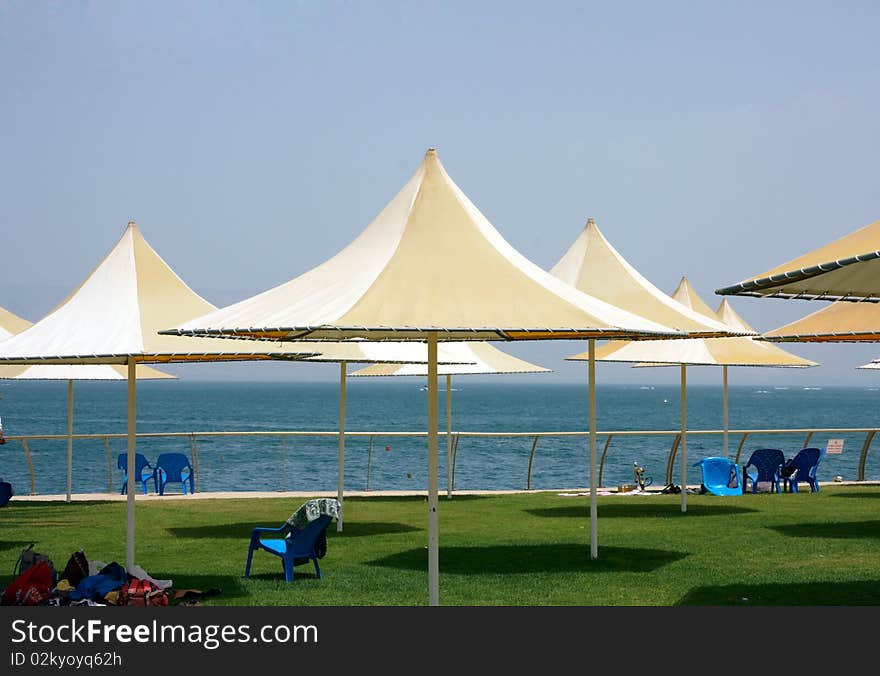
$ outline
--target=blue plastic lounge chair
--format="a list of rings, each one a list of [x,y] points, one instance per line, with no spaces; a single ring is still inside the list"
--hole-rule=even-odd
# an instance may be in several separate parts
[[[748,461],[743,468],[743,481],[750,480],[752,484],[752,493],[757,493],[759,483],[769,484],[771,492],[780,493],[780,470],[785,461],[784,453],[780,449],[760,448],[753,451]],[[749,467],[754,468],[752,472],[748,471]]]
[[[182,488],[182,494],[187,495],[187,483],[189,487],[189,493],[194,494],[194,471],[187,456],[182,453],[173,452],[160,454],[156,462],[156,471],[158,479],[158,493],[164,496],[167,483],[180,483]]]
[[[812,447],[800,450],[790,462],[786,463],[786,466],[794,468],[794,473],[789,477],[785,477],[783,472],[784,488],[790,487],[791,492],[798,493],[798,482],[805,482],[810,486],[811,492],[820,492],[820,487],[817,478],[817,468],[824,454],[821,449]]]
[[[706,457],[693,465],[701,467],[702,477],[701,493],[711,493],[715,495],[742,495],[742,485],[740,481],[738,467],[736,463],[724,457]]]
[[[135,458],[135,475],[138,481],[142,482],[143,493],[147,494],[147,482],[152,478],[154,485],[154,489],[157,493],[159,489],[156,477],[156,469],[147,459],[142,453],[136,453]],[[124,479],[120,493],[125,494],[127,490],[128,478],[127,470],[128,466],[127,462],[127,453],[120,453],[118,456],[117,465],[125,474]]]
[[[334,517],[339,518],[340,506],[336,499],[325,498],[311,500],[302,505],[286,522],[277,528],[257,527],[253,529],[249,545],[246,567],[244,577],[249,577],[254,551],[261,549],[281,558],[286,582],[292,582],[294,578],[294,566],[313,561],[317,579],[323,577],[317,560],[326,554],[326,529]],[[265,534],[276,534],[284,537],[275,539],[262,539]]]

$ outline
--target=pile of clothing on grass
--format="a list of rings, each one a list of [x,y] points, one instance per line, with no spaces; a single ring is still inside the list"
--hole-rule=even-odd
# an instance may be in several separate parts
[[[50,557],[35,552],[33,542],[20,554],[13,573],[15,579],[1,592],[0,605],[32,606],[36,605],[73,606],[78,605],[101,606],[143,606],[160,607],[172,604],[194,605],[199,598],[221,593],[219,589],[212,589],[205,592],[193,589],[173,590],[172,580],[156,580],[136,564],[130,571],[116,562],[89,561],[82,550],[74,552],[59,576]]]

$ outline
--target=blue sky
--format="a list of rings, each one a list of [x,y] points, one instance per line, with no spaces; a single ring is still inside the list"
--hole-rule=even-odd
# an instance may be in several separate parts
[[[240,2],[12,2],[0,4],[0,220],[3,260],[0,270],[0,305],[34,321],[54,307],[117,241],[129,219],[136,220],[147,239],[187,283],[215,304],[224,305],[288,280],[330,257],[358,234],[407,180],[428,146],[435,146],[450,175],[512,244],[541,267],[552,267],[591,216],[622,255],[662,290],[670,293],[685,274],[711,306],[719,304],[713,290],[776,265],[880,218],[878,157],[880,48],[875,37],[880,11],[876,3],[792,3]],[[792,346],[788,349],[823,365],[803,372],[738,369],[731,382],[873,385],[877,375],[852,368],[880,355],[880,345]],[[767,330],[819,308],[818,302],[733,298],[733,305],[756,329]],[[584,346],[568,342],[502,346],[507,350],[557,370],[552,379],[580,379],[584,368],[561,361]],[[174,367],[185,378],[291,377],[267,365]],[[672,382],[678,372],[603,364],[599,377],[606,382]],[[303,366],[302,378],[333,380],[338,374],[334,366]],[[694,368],[691,382],[717,382],[720,373]]]

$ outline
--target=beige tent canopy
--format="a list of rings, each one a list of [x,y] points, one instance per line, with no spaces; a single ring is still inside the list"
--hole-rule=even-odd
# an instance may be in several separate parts
[[[630,341],[611,341],[597,349],[597,360],[664,365],[748,366],[755,367],[814,367],[816,363],[792,354],[773,345],[746,335],[733,337],[704,339],[663,340],[634,342]],[[757,335],[755,331],[736,313],[725,298],[714,313],[695,292],[687,277],[682,278],[672,297],[681,303],[685,303],[701,313],[710,314],[735,329]],[[569,358],[573,360],[585,360],[585,353]]]
[[[342,362],[379,363],[390,361],[427,361],[427,349],[422,345],[390,345],[353,341],[349,343],[323,343],[319,350],[315,344],[303,345],[247,340],[232,341],[215,338],[192,339],[158,334],[162,327],[217,308],[186,285],[146,241],[134,222],[130,222],[118,243],[77,289],[46,317],[0,344],[0,364],[113,364],[233,361],[245,361],[274,359]],[[134,435],[134,382],[129,385],[129,434]],[[129,471],[134,472],[134,439],[130,436]],[[132,482],[129,487],[130,510],[133,514],[134,494]]]
[[[664,340],[637,343],[628,341],[612,341],[597,350],[597,359],[602,361],[635,363],[636,366],[665,366],[680,365],[684,368],[690,365],[721,366],[723,373],[723,396],[724,454],[728,454],[728,366],[804,368],[818,364],[792,354],[773,345],[745,336],[727,338]],[[724,298],[715,312],[700,298],[686,277],[682,278],[672,297],[683,304],[706,316],[712,315],[734,329],[753,334],[755,330],[739,316]],[[584,360],[586,355],[582,354],[569,358],[573,360]]]
[[[442,341],[601,338],[623,335],[650,338],[681,333],[680,329],[653,322],[575,290],[536,266],[510,246],[449,177],[432,148],[408,183],[357,238],[333,258],[286,283],[245,300],[181,324],[173,333],[198,336],[214,334],[282,340],[316,340],[361,337],[373,340],[426,340],[432,332]]]
[[[739,295],[810,299],[880,302],[880,220],[864,227],[777,267],[733,285],[719,289],[715,292],[722,295]]]
[[[474,364],[438,365],[438,375],[446,376],[446,431],[447,453],[446,461],[447,477],[447,497],[452,498],[452,375],[539,373],[545,373],[551,370],[514,357],[485,342],[466,342],[462,343],[445,343],[443,346],[451,356],[457,356],[464,361],[468,359],[473,360]],[[354,377],[401,376],[427,376],[427,366],[420,364],[375,364],[350,374]]]
[[[29,327],[32,323],[18,316],[2,307],[0,307],[0,342],[20,332]]]
[[[128,378],[124,367],[118,365],[100,364],[80,364],[76,365],[56,364],[39,364],[35,365],[0,365],[0,379],[23,380],[67,380],[67,460],[66,501],[71,502],[72,482],[73,425],[73,380],[104,381],[112,380],[123,381]],[[31,326],[32,323],[0,307],[0,340],[7,338]],[[136,368],[136,376],[137,380],[158,379],[175,379],[176,377],[145,365],[139,364]]]
[[[192,335],[222,334],[273,339],[294,340],[306,337],[313,340],[361,337],[373,340],[419,340],[428,341],[428,424],[429,604],[439,604],[438,520],[437,515],[437,342],[472,340],[532,340],[616,337],[653,338],[680,335],[676,328],[653,322],[589,296],[560,281],[525,258],[509,244],[449,177],[433,149],[429,149],[414,175],[368,227],[355,240],[331,259],[286,283],[221,310],[180,324],[171,332]]]
[[[694,338],[736,334],[754,334],[754,332],[732,327],[720,322],[711,310],[682,303],[664,293],[638,272],[610,243],[598,227],[594,219],[590,218],[578,237],[561,258],[550,270],[553,275],[584,292],[612,304],[658,322],[679,328]]]
[[[132,221],[116,245],[80,285],[59,306],[38,322],[0,343],[0,364],[126,364],[128,380],[128,476],[134,476],[136,447],[135,394],[136,365],[140,363],[270,359],[300,359],[316,355],[319,351],[299,352],[283,346],[251,341],[229,341],[207,338],[189,340],[179,337],[157,335],[159,329],[215,308],[189,288],[148,244]],[[129,570],[134,564],[134,525],[135,481],[128,481],[126,566]]]
[[[598,228],[594,219],[590,219],[576,240],[551,270],[553,274],[584,292],[656,321],[686,328],[690,335],[704,337],[750,333],[739,328],[735,329],[724,324],[704,305],[681,303],[665,294],[644,277],[611,245]],[[687,468],[686,408],[684,404],[686,371],[682,365],[682,391],[681,482],[686,486]],[[687,491],[681,491],[681,508],[684,513],[687,508]],[[597,509],[591,497],[591,511]]]
[[[777,342],[880,342],[880,305],[873,303],[862,303],[838,301],[823,307],[819,310],[793,322],[767,332],[762,335],[763,340]]]
[[[489,374],[505,374],[551,372],[551,369],[535,365],[507,353],[485,342],[472,342],[468,343],[446,343],[440,346],[449,359],[453,359],[461,363],[442,364],[438,365],[438,375]],[[352,373],[353,376],[427,376],[427,364],[404,363],[402,364],[377,364],[369,366]]]

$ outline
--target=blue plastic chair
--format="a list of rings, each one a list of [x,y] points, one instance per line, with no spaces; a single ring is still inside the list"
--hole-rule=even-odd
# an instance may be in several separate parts
[[[156,469],[147,459],[142,453],[136,453],[135,458],[135,475],[142,484],[143,494],[147,494],[147,482],[152,478],[154,485],[154,489],[157,493],[159,489],[156,474]],[[127,490],[128,478],[127,470],[128,468],[127,453],[120,453],[118,456],[117,465],[125,474],[120,493],[125,494]]]
[[[339,501],[332,499],[317,499],[307,501],[283,524],[277,528],[257,527],[253,529],[250,540],[244,578],[249,577],[253,554],[256,550],[261,549],[281,558],[286,582],[292,582],[294,578],[294,566],[313,561],[316,577],[320,579],[322,575],[318,561],[326,552],[326,530],[334,517],[338,518],[340,511]],[[263,534],[273,534],[284,535],[284,538],[263,539]]]
[[[737,464],[725,457],[706,457],[693,465],[700,467],[702,475],[701,493],[711,493],[715,495],[742,495],[743,491]]]
[[[186,454],[175,452],[159,454],[156,463],[156,471],[158,478],[158,493],[164,496],[167,483],[181,483],[183,496],[187,494],[187,483],[189,487],[189,493],[194,495],[194,470]]]
[[[811,492],[820,492],[820,488],[817,476],[817,469],[820,462],[824,455],[824,451],[818,448],[811,447],[800,450],[790,462],[785,464],[795,469],[794,474],[789,477],[783,477],[785,489],[790,487],[792,493],[798,493],[798,482],[802,481],[807,483],[810,486]]]
[[[784,453],[780,449],[760,448],[753,451],[747,463],[743,467],[743,477],[744,481],[748,478],[752,483],[752,493],[758,493],[758,483],[769,483],[771,492],[780,493],[780,470],[785,461]],[[755,471],[749,472],[748,467],[753,467]]]
[[[13,491],[12,484],[1,479],[0,480],[0,507],[6,506],[12,497],[14,492]]]

